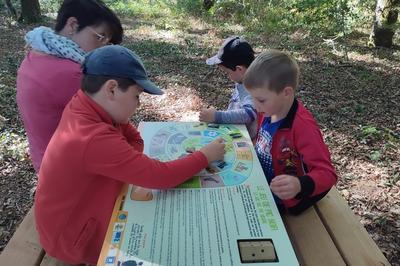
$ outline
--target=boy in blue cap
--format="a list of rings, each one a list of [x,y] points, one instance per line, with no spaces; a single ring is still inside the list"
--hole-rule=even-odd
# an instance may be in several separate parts
[[[87,56],[83,64],[83,76],[81,88],[65,108],[60,122],[46,150],[40,170],[38,185],[35,197],[35,218],[41,244],[49,255],[70,264],[96,264],[99,256],[115,201],[124,183],[155,189],[164,189],[174,187],[184,182],[207,166],[212,161],[224,159],[224,145],[222,139],[218,139],[199,150],[183,158],[168,162],[161,162],[150,158],[143,154],[143,141],[139,133],[129,122],[130,117],[140,105],[139,96],[142,92],[158,95],[162,94],[161,90],[147,78],[145,69],[139,57],[124,47],[114,45],[96,49]]]
[[[207,65],[217,65],[231,80],[235,82],[234,89],[229,104],[228,109],[224,111],[211,108],[201,110],[199,117],[200,121],[212,123],[246,124],[250,136],[254,141],[257,130],[257,115],[253,103],[252,98],[242,83],[243,78],[248,68],[254,59],[254,52],[250,44],[240,37],[235,36],[226,39],[217,54],[206,61]]]

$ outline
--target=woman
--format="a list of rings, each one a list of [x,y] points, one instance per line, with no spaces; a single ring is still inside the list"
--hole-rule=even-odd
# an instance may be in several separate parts
[[[123,32],[120,21],[113,11],[111,10],[100,0],[65,0],[59,10],[54,31],[46,27],[39,27],[27,33],[25,37],[29,50],[18,71],[17,80],[17,102],[20,114],[22,118],[29,142],[31,159],[36,172],[38,173],[45,150],[60,120],[64,108],[71,98],[79,90],[82,74],[80,67],[86,53],[96,48],[109,44],[121,44]]]

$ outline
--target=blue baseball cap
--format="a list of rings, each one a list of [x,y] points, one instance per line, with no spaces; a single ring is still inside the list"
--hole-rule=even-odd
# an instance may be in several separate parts
[[[108,45],[96,49],[86,55],[85,59],[82,66],[84,75],[100,75],[131,79],[137,83],[146,93],[157,95],[162,95],[163,91],[157,86],[153,82],[149,81],[145,68],[139,56],[130,50],[119,45]]]

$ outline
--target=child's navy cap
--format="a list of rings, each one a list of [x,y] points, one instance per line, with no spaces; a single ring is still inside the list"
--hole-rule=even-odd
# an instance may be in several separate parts
[[[249,43],[245,40],[237,36],[233,36],[225,40],[217,54],[212,57],[207,59],[206,62],[209,65],[215,65],[220,64],[226,67],[230,68],[234,68],[239,65],[244,65],[248,67],[254,59],[254,51]]]
[[[86,56],[82,66],[84,74],[91,75],[97,75],[112,76],[118,78],[126,78],[134,81],[146,92],[150,94],[162,95],[163,91],[148,79],[146,71],[140,58],[135,53],[124,47],[117,45],[108,45],[94,50]]]

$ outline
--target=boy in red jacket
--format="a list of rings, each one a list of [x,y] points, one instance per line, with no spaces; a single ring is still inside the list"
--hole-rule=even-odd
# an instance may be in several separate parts
[[[139,57],[126,48],[116,45],[112,45],[97,49],[88,54],[83,64],[83,76],[81,89],[66,106],[59,124],[46,150],[39,174],[39,180],[34,202],[36,226],[42,246],[49,255],[71,264],[96,264],[99,256],[115,201],[124,183],[134,184],[143,187],[158,189],[164,189],[174,187],[188,179],[206,167],[211,161],[223,159],[225,150],[222,139],[218,139],[199,150],[181,159],[168,162],[161,162],[150,158],[143,154],[143,141],[139,133],[129,122],[129,118],[140,104],[139,95],[143,92],[160,95],[162,91],[147,79],[147,74]]]
[[[298,85],[299,69],[294,59],[282,52],[275,50],[270,50],[259,55],[247,70],[244,79],[244,85],[248,89],[254,100],[255,107],[259,113],[258,118],[258,133],[255,148],[265,174],[278,206],[281,211],[286,210],[293,214],[298,214],[311,206],[326,195],[337,180],[336,174],[331,162],[328,149],[324,143],[320,130],[312,115],[295,96],[295,92]]]

